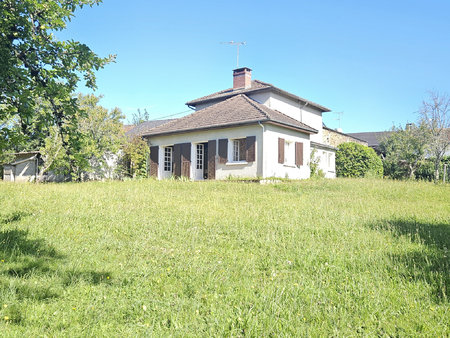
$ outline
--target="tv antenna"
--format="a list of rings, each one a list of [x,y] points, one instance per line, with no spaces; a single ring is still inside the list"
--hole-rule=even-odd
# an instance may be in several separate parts
[[[236,42],[232,40],[233,41],[225,42],[221,42],[221,44],[226,44],[230,45],[237,46],[237,68],[239,68],[239,47],[242,46],[246,45],[246,43],[245,41],[241,42]]]
[[[339,127],[337,128],[341,129],[341,123],[342,117],[344,113],[343,111],[339,112],[335,112],[333,113],[337,115],[337,118],[334,119],[337,120],[339,124]]]

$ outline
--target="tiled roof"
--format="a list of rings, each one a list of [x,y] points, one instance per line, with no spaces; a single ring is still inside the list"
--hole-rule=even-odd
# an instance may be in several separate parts
[[[385,131],[381,132],[370,132],[350,133],[346,133],[349,135],[358,139],[363,140],[367,142],[369,147],[378,147],[382,139],[388,136],[393,132],[390,131]]]
[[[218,103],[197,111],[184,117],[177,119],[155,128],[142,135],[146,136],[195,131],[196,130],[217,128],[264,122],[281,125],[287,127],[294,128],[309,133],[317,133],[317,130],[282,113],[271,109],[249,98],[245,95],[239,94]]]
[[[152,120],[143,122],[136,126],[126,131],[125,134],[128,137],[141,136],[149,131],[149,130],[159,126],[168,122],[172,121],[174,119],[167,119],[163,120]]]
[[[301,102],[305,104],[306,103],[324,112],[330,111],[330,109],[318,104],[283,90],[271,84],[267,83],[257,80],[252,80],[250,88],[243,88],[235,89],[231,88],[224,90],[187,102],[186,104],[190,106],[196,106],[197,104],[224,99],[237,95],[242,94],[248,94],[256,92],[271,90],[276,92],[282,95]]]

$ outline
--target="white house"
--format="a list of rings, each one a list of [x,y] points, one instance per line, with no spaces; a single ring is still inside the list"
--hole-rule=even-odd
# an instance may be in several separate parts
[[[310,178],[311,152],[316,149],[314,153],[323,172],[330,178],[335,177],[335,148],[324,143],[322,113],[331,111],[325,107],[258,80],[251,80],[251,68],[240,68],[233,71],[233,88],[220,91],[191,101],[186,104],[196,110],[191,114],[169,122],[146,131],[143,135],[147,140],[150,147],[150,174],[161,179],[173,176],[184,176],[194,180],[211,179],[224,179],[229,176],[238,177],[276,177],[298,179]]]

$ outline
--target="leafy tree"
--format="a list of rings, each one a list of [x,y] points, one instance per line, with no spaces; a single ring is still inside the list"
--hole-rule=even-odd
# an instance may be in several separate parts
[[[76,118],[71,121],[74,124],[70,126],[64,126],[67,130],[71,130],[67,139],[67,145],[64,147],[56,126],[50,127],[50,134],[44,141],[44,145],[40,149],[44,162],[43,166],[40,173],[41,178],[46,171],[51,170],[65,174],[70,174],[74,180],[82,180],[85,173],[92,173],[97,177],[111,177],[113,169],[109,162],[114,162],[116,154],[118,153],[124,140],[123,126],[121,121],[124,117],[118,108],[109,111],[105,108],[99,105],[100,97],[91,94],[89,95],[79,95],[77,100],[79,108]]]
[[[103,58],[99,57],[84,44],[76,41],[58,41],[52,33],[63,30],[74,14],[75,10],[86,5],[92,6],[101,2],[100,0],[55,0],[51,1],[31,0],[2,0],[0,4],[0,144],[0,152],[22,142],[32,133],[31,126],[36,126],[36,110],[39,105],[35,103],[41,99],[49,105],[47,110],[38,110],[44,114],[39,117],[42,125],[33,131],[42,133],[42,127],[56,126],[66,150],[70,151],[68,136],[76,124],[70,121],[77,119],[77,101],[73,94],[82,75],[87,87],[95,89],[96,85],[95,71],[114,60],[114,56]],[[43,132],[49,134],[49,129]]]
[[[380,148],[385,155],[384,162],[385,175],[389,176],[396,179],[405,178],[415,179],[415,172],[421,162],[425,157],[427,146],[429,132],[424,124],[417,126],[410,124],[405,129],[393,127],[391,134],[380,142]]]
[[[336,154],[336,172],[338,177],[364,177],[368,176],[377,177],[382,177],[383,173],[383,166],[381,160],[377,155],[373,149],[363,145],[351,142],[339,144]]]
[[[142,123],[142,122],[149,121],[150,117],[150,116],[147,110],[145,108],[143,112],[138,108],[137,111],[137,113],[133,113],[132,118],[131,124],[136,125],[138,125]]]
[[[123,153],[122,152],[121,164],[122,170],[124,175],[131,177],[147,177],[147,165],[148,159],[150,152],[148,145],[141,137],[136,136],[126,141],[122,149]]]
[[[429,131],[428,151],[434,158],[435,181],[439,180],[439,168],[441,161],[444,156],[446,151],[450,146],[450,97],[445,94],[440,94],[436,92],[431,92],[428,101],[423,101],[422,106],[419,112],[420,118],[420,123],[426,127]]]

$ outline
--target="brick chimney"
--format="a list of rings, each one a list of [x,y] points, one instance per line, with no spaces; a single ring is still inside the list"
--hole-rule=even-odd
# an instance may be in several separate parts
[[[251,72],[252,70],[249,68],[245,67],[244,68],[240,68],[233,70],[233,89],[251,88]]]

